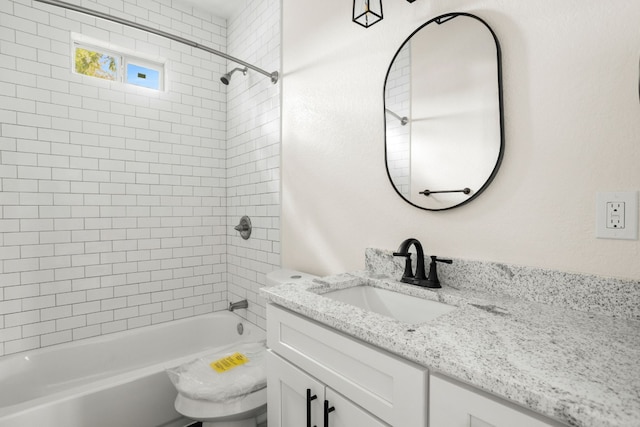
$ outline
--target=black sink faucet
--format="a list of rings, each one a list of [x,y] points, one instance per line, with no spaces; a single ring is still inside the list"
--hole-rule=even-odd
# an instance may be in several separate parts
[[[422,286],[427,286],[427,280],[425,272],[424,259],[424,252],[421,244],[416,238],[409,238],[402,242],[397,252],[392,253],[396,256],[406,257],[405,265],[405,269],[402,277],[401,282]],[[417,260],[416,272],[414,276],[412,267],[411,254],[409,253],[409,249],[412,245],[416,248]]]
[[[397,252],[392,253],[396,256],[406,257],[405,268],[401,281],[402,282],[429,288],[441,288],[437,273],[436,262],[451,264],[453,260],[447,259],[442,259],[435,256],[431,256],[430,268],[428,278],[425,273],[424,252],[421,243],[416,238],[409,238],[402,242]],[[416,272],[414,276],[412,266],[411,255],[408,251],[412,244],[416,249],[417,261]]]

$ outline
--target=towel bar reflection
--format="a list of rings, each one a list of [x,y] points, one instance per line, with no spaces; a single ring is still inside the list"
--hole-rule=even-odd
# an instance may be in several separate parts
[[[463,188],[465,189],[457,190],[447,190],[435,191],[426,189],[426,190],[419,192],[419,194],[422,194],[428,197],[429,195],[439,193],[455,193],[460,192],[466,194],[470,194],[471,190],[468,188]]]

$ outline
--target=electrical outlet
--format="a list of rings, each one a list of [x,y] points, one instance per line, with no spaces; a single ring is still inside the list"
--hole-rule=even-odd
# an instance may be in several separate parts
[[[606,227],[610,229],[625,229],[625,202],[606,202]]]
[[[596,238],[615,239],[638,240],[638,191],[631,192],[605,192],[597,193],[596,212]]]

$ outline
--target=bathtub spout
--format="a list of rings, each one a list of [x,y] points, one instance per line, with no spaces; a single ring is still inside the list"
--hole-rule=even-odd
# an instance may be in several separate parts
[[[230,302],[229,307],[229,311],[235,311],[233,310],[244,308],[244,309],[248,308],[248,302],[246,299],[233,303],[234,302]]]

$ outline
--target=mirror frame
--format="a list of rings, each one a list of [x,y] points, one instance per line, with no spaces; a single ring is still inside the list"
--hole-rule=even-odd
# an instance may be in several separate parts
[[[385,166],[390,183],[398,195],[409,204],[423,210],[432,211],[440,211],[447,210],[465,205],[479,196],[491,183],[497,174],[503,159],[505,150],[504,117],[502,67],[501,61],[502,57],[500,45],[497,37],[494,31],[484,20],[473,14],[462,12],[453,12],[438,16],[421,25],[408,36],[395,53],[391,61],[385,77],[383,88],[383,106],[385,157]],[[496,48],[498,96],[500,139],[500,146],[497,160],[492,172],[485,182],[477,191],[464,201],[455,205],[443,208],[434,209],[420,206],[410,201],[401,194],[394,183],[389,170],[388,160],[387,139],[387,115],[385,114],[386,108],[386,91],[387,81],[393,65],[398,55],[406,44],[410,41],[413,36],[426,26],[433,23],[439,25],[460,16],[465,16],[475,19],[485,26],[492,36],[494,40]]]

